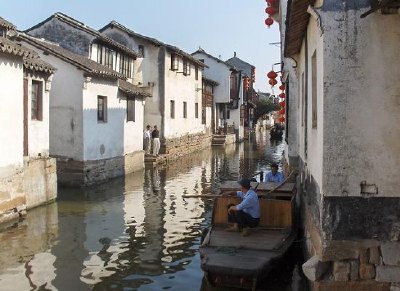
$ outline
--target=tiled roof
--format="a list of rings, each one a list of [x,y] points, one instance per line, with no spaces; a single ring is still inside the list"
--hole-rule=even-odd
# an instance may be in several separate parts
[[[307,28],[308,23],[310,15],[307,11],[308,6],[313,4],[316,0],[301,0],[295,1],[289,0],[287,8],[286,25],[285,41],[284,56],[291,56],[298,53],[300,51],[303,39],[304,33]]]
[[[118,83],[118,86],[120,90],[129,95],[136,97],[151,97],[152,95],[148,92],[147,92],[145,88],[140,87],[133,85],[133,84],[126,81],[120,79]]]
[[[208,83],[214,86],[218,86],[220,84],[216,81],[208,78],[206,78],[203,76],[202,78],[205,83]]]
[[[38,24],[24,31],[28,32],[38,27],[47,22],[53,18],[56,18],[76,28],[86,32],[94,36],[99,40],[104,42],[113,47],[118,49],[131,56],[135,58],[141,55],[133,50],[115,41],[109,37],[102,33],[94,29],[87,26],[83,23],[78,21],[71,17],[59,12],[54,14],[45,20]]]
[[[0,26],[4,27],[9,30],[15,30],[16,28],[17,27],[10,22],[1,17],[0,18]]]
[[[195,53],[199,53],[203,54],[220,63],[222,63],[229,67],[229,68],[234,69],[234,66],[214,56],[206,52],[204,49],[200,48],[199,49],[191,54],[192,55],[197,54]]]
[[[244,61],[236,56],[234,56],[226,61],[226,63],[227,63],[238,68],[243,69],[245,67],[255,67],[249,63]]]
[[[39,71],[51,74],[55,71],[55,68],[49,64],[45,62],[40,59],[37,53],[9,39],[0,36],[0,52],[11,54],[17,56],[23,57],[23,63],[25,68],[36,71]]]
[[[38,71],[50,74],[54,73],[56,70],[57,69],[39,58],[24,58],[23,62],[25,68],[35,71]]]
[[[120,78],[125,79],[123,75],[107,67],[85,57],[81,55],[73,53],[61,47],[54,43],[49,42],[41,39],[35,38],[24,33],[20,33],[18,38],[36,47],[65,61],[81,69],[87,73],[91,75],[106,77],[114,79]]]
[[[145,36],[137,33],[124,26],[116,21],[112,20],[109,24],[98,30],[101,32],[110,27],[115,27],[125,32],[129,35],[140,38],[149,42],[157,46],[163,46],[169,50],[169,51],[186,58],[196,64],[202,67],[207,67],[206,65],[195,58],[191,55],[174,46],[164,43],[156,39]]]

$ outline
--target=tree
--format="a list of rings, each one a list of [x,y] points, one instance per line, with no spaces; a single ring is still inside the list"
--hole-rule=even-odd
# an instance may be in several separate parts
[[[279,110],[279,105],[274,103],[272,98],[269,98],[265,99],[261,99],[255,102],[256,103],[256,107],[254,111],[254,122],[255,122],[261,117],[266,114],[270,113],[270,112]]]

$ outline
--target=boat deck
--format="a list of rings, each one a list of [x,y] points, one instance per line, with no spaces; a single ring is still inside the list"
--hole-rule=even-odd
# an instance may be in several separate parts
[[[265,272],[270,266],[271,261],[281,257],[293,240],[293,234],[289,230],[271,230],[259,228],[252,229],[250,236],[243,236],[238,232],[229,232],[220,227],[214,227],[210,231],[206,240],[200,250],[203,258],[202,263],[203,270],[221,274],[237,276],[253,276],[261,272]]]

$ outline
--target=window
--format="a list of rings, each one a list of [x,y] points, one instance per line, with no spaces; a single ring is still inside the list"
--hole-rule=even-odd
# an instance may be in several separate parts
[[[230,110],[225,111],[227,112],[227,118],[225,119],[230,119]]]
[[[172,100],[170,102],[170,118],[173,119],[175,118],[175,102],[176,101]]]
[[[107,97],[105,96],[98,96],[97,99],[97,118],[98,122],[107,122]]]
[[[195,118],[198,118],[198,107],[199,109],[198,103],[195,103]]]
[[[187,102],[183,102],[183,118],[187,118]]]
[[[113,62],[114,51],[110,49],[99,44],[97,46],[98,49],[97,54],[97,62],[108,67],[112,69],[114,69]]]
[[[198,68],[199,67],[195,66],[195,80],[198,80]]]
[[[301,112],[302,116],[301,117],[301,122],[302,126],[304,126],[305,118],[305,80],[304,71],[301,76]]]
[[[179,67],[178,62],[178,56],[174,54],[171,54],[171,70],[176,71],[177,71]]]
[[[190,75],[190,64],[191,63],[187,62],[187,60],[183,60],[183,75],[188,76],[186,75]]]
[[[131,121],[135,121],[135,100],[134,98],[132,99],[127,99],[127,122]]]
[[[312,128],[317,128],[317,98],[318,100],[317,91],[317,80],[318,82],[317,75],[317,66],[316,51],[314,51],[311,61],[312,71],[312,119]]]
[[[203,106],[202,109],[202,124],[206,124],[206,107]]]
[[[132,77],[132,69],[133,59],[125,55],[121,54],[120,55],[120,59],[119,72],[125,76],[125,77],[130,78]]]
[[[143,45],[138,45],[138,50],[140,54],[144,59],[145,56],[145,49]]]
[[[31,119],[34,120],[43,120],[43,113],[42,115],[43,109],[42,111],[43,103],[43,84],[41,81],[37,81],[33,80],[32,82],[31,91]]]

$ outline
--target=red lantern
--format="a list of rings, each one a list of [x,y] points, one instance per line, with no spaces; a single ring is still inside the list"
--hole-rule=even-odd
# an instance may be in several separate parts
[[[270,17],[269,17],[265,20],[265,24],[269,27],[274,23],[273,19]]]
[[[285,85],[283,84],[279,86],[279,89],[283,91],[285,90]]]
[[[274,7],[270,6],[268,6],[267,8],[266,6],[265,12],[270,15],[272,15],[276,13],[276,11]]]
[[[277,83],[276,79],[271,79],[270,78],[269,83],[272,87],[276,85]]]
[[[279,112],[279,114],[283,115],[284,113],[285,115],[285,109],[281,109]]]
[[[270,79],[274,79],[279,75],[277,73],[272,70],[271,71],[267,73],[267,77]]]
[[[281,117],[277,119],[279,120],[278,121],[282,123],[286,122],[285,121],[285,117]]]
[[[245,76],[243,80],[244,82],[244,86],[247,92],[250,88],[250,80],[248,76]]]
[[[275,4],[277,0],[266,0],[266,2],[270,5],[274,5]]]
[[[285,94],[286,93],[282,93],[278,95],[280,96],[279,97],[284,99],[286,97]]]
[[[283,108],[285,107],[285,101],[283,101],[278,104]]]

